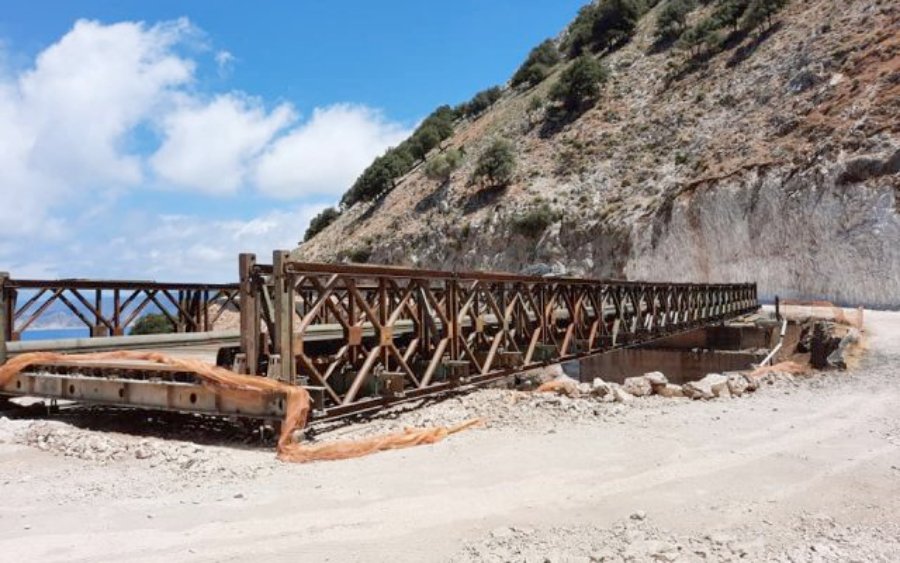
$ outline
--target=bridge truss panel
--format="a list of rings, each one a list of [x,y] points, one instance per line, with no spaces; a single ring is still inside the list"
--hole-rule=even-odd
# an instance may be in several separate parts
[[[338,415],[382,406],[391,402],[443,391],[462,385],[484,383],[520,371],[631,346],[751,313],[758,309],[756,284],[680,284],[537,277],[485,272],[451,272],[378,266],[306,263],[292,260],[286,252],[275,252],[273,266],[257,265],[251,255],[242,256],[241,303],[243,333],[242,346],[246,370],[266,374],[290,383],[308,385],[320,394],[318,415]]]

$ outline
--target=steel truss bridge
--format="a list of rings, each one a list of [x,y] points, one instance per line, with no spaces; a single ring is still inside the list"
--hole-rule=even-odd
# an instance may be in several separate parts
[[[47,349],[71,351],[207,345],[217,350],[217,364],[240,371],[308,387],[315,401],[314,417],[332,417],[378,409],[393,403],[494,381],[518,372],[637,345],[753,313],[758,309],[756,284],[707,284],[653,283],[556,277],[551,278],[484,272],[454,272],[381,266],[308,263],[292,259],[287,251],[275,251],[271,264],[259,264],[253,254],[240,255],[238,285],[162,284],[153,282],[53,281],[17,280],[0,274],[0,324],[6,336],[0,340],[0,363],[17,353]],[[140,362],[99,362],[91,364],[65,361],[32,367],[0,388],[2,393],[142,408],[273,419],[283,416],[283,401],[277,397],[230,403],[198,384],[191,374]],[[61,300],[90,331],[92,338],[66,342],[16,342],[19,335],[48,309],[48,300]],[[152,302],[179,332],[173,335],[121,336],[129,324]],[[210,331],[216,318],[226,309],[240,310],[240,331]],[[17,306],[18,294],[28,289],[33,295]],[[102,296],[113,294],[111,310]]]

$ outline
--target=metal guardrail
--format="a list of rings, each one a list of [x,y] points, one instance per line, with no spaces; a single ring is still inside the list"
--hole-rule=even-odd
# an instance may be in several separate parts
[[[163,283],[151,281],[93,280],[78,279],[40,280],[10,278],[9,274],[0,272],[0,328],[6,341],[18,341],[22,334],[51,312],[55,305],[87,329],[91,337],[124,335],[128,327],[144,313],[154,308],[171,322],[175,332],[209,332],[225,310],[237,307],[238,284]],[[19,304],[20,296],[25,299]]]

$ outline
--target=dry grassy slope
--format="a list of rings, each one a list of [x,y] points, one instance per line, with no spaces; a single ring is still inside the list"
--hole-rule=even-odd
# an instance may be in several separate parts
[[[676,51],[652,52],[653,12],[644,18],[632,43],[605,59],[613,74],[597,106],[552,136],[541,130],[542,116],[526,111],[532,95],[545,95],[555,77],[529,92],[509,93],[481,119],[459,126],[449,144],[466,147],[467,162],[445,186],[414,172],[382,200],[350,209],[336,223],[295,252],[309,260],[333,260],[350,248],[371,247],[371,261],[450,268],[475,268],[685,281],[758,280],[763,294],[816,296],[848,302],[900,307],[900,5],[894,0],[795,0],[779,15],[776,27],[762,38],[751,36],[721,52],[694,72],[677,74],[684,57]],[[513,140],[520,158],[516,181],[498,194],[468,182],[477,153],[495,136]],[[541,201],[546,201],[563,216],[535,241],[511,232],[510,220]]]

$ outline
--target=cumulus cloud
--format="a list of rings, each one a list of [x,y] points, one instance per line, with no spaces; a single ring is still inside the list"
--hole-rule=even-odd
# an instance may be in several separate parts
[[[302,233],[302,229],[325,206],[319,205],[303,205],[295,208],[271,211],[249,219],[214,219],[191,215],[167,215],[150,217],[153,227],[141,233],[135,232],[132,236],[124,237],[102,251],[112,256],[128,256],[115,266],[121,269],[123,275],[139,271],[157,280],[219,281],[224,282],[237,280],[237,255],[242,252],[256,252],[259,262],[271,262],[272,251],[278,249],[289,250],[295,247]]]
[[[316,109],[309,121],[274,142],[260,158],[256,172],[256,183],[261,191],[274,197],[289,198],[313,194],[337,196],[344,192],[368,164],[388,147],[397,144],[410,134],[409,130],[385,118],[382,113],[365,106],[346,104],[338,104],[322,109]]]
[[[150,27],[139,23],[121,23],[108,26],[89,21],[78,21],[70,32],[38,56],[32,69],[0,81],[0,183],[7,198],[0,210],[0,233],[35,231],[44,223],[49,202],[88,196],[90,191],[136,185],[142,180],[140,157],[126,149],[127,135],[151,112],[165,105],[172,89],[191,80],[195,63],[172,54],[171,48],[192,30],[186,19]]]
[[[287,126],[294,118],[294,110],[284,103],[268,114],[259,101],[232,94],[218,96],[208,103],[191,100],[163,118],[164,142],[150,160],[153,169],[161,180],[170,184],[209,193],[233,193],[243,184],[252,161],[272,139],[277,132]]]
[[[210,271],[230,280],[236,251],[249,249],[268,257],[273,247],[292,248],[321,205],[302,205],[310,199],[337,198],[376,156],[408,135],[407,128],[386,118],[380,111],[361,105],[341,103],[313,110],[304,120],[290,103],[272,104],[242,92],[208,92],[198,81],[197,66],[206,63],[227,71],[235,57],[224,49],[214,53],[199,38],[202,32],[183,19],[152,25],[135,21],[108,25],[86,20],[77,21],[69,32],[37,55],[32,65],[20,71],[0,69],[0,269],[50,273],[57,264],[65,266],[60,275],[158,276],[162,277],[208,279]],[[259,194],[272,198],[293,200],[290,211],[278,211],[243,220],[221,220],[200,215],[186,216],[173,207],[166,216],[148,216],[124,203],[137,198],[121,197],[129,190],[151,190],[163,188],[197,192],[209,197]]]

